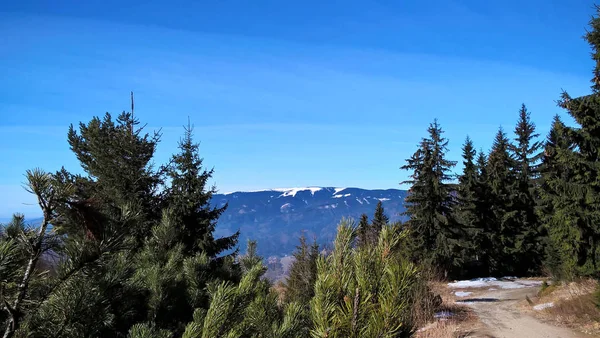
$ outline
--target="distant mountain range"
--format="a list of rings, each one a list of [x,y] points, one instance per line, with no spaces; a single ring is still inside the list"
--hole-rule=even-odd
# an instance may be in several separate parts
[[[212,202],[214,206],[222,206],[228,202],[228,208],[219,219],[215,235],[219,237],[232,234],[239,229],[241,233],[239,244],[241,252],[245,251],[247,239],[254,239],[258,241],[258,253],[264,257],[290,255],[298,244],[303,232],[311,242],[314,236],[320,244],[330,244],[334,238],[337,226],[342,217],[350,217],[358,221],[363,212],[371,218],[378,202],[382,201],[385,212],[392,221],[405,220],[400,214],[405,210],[403,202],[408,192],[399,189],[373,190],[354,188],[309,187],[304,188],[275,189],[249,192],[236,192],[224,194],[214,194]],[[40,225],[42,218],[27,219],[28,224]],[[9,221],[8,217],[3,222]]]
[[[275,189],[260,191],[217,194],[213,196],[213,205],[220,206],[229,203],[228,207],[219,220],[215,236],[227,236],[240,229],[240,249],[245,250],[247,238],[258,240],[258,251],[263,257],[288,255],[292,253],[298,243],[298,239],[304,232],[311,241],[314,236],[320,244],[331,243],[336,233],[337,225],[342,217],[350,217],[358,221],[362,213],[372,216],[377,202],[382,201],[385,212],[392,221],[405,220],[400,214],[404,211],[404,202],[407,192],[399,189],[371,190],[352,188],[309,187],[303,188]]]

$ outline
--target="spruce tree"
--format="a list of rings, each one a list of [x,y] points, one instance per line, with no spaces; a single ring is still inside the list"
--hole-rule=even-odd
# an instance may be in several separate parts
[[[210,203],[215,187],[207,188],[207,182],[214,171],[204,169],[199,154],[198,145],[193,142],[192,128],[188,124],[184,136],[179,144],[179,152],[173,156],[169,166],[164,170],[169,178],[170,185],[164,192],[163,216],[161,222],[153,227],[151,235],[147,239],[143,249],[136,258],[136,273],[133,279],[133,285],[144,289],[148,295],[147,324],[154,328],[168,331],[178,336],[184,332],[186,324],[191,321],[195,309],[208,307],[210,297],[206,292],[206,286],[210,283],[222,281],[237,281],[239,268],[234,262],[235,251],[229,255],[219,255],[225,250],[231,249],[236,243],[238,234],[222,239],[215,239],[213,235],[217,219],[225,209],[212,207]]]
[[[477,153],[474,148],[472,140],[467,136],[464,144],[462,148],[463,166],[463,173],[458,177],[457,194],[457,203],[454,209],[456,220],[469,236],[466,242],[468,242],[468,248],[465,248],[464,255],[469,264],[476,263],[477,257],[475,257],[477,251],[480,251],[475,246],[474,240],[480,228],[480,215],[477,207],[478,197],[478,170],[475,162]]]
[[[544,146],[544,154],[540,168],[541,174],[541,179],[539,216],[549,235],[545,252],[545,264],[554,277],[560,279],[570,279],[577,274],[577,269],[579,241],[579,228],[576,224],[581,224],[579,220],[581,198],[577,198],[577,194],[570,193],[565,189],[574,178],[570,165],[570,160],[574,155],[574,144],[567,138],[566,127],[559,117],[555,116]]]
[[[400,184],[411,184],[406,201],[406,210],[404,214],[411,218],[404,225],[410,230],[413,249],[414,259],[441,269],[446,275],[461,264],[461,258],[459,254],[464,246],[464,232],[457,225],[452,212],[456,201],[453,195],[454,186],[451,182],[451,170],[457,163],[446,158],[448,141],[442,136],[443,132],[436,119],[428,128],[429,137],[422,140],[418,149],[401,169],[411,171],[410,179]]]
[[[489,183],[489,177],[487,169],[487,157],[481,149],[477,158],[476,166],[477,168],[475,188],[475,211],[477,222],[475,227],[477,230],[473,238],[475,253],[475,257],[478,266],[475,272],[478,275],[490,276],[495,274],[499,265],[498,248],[498,239],[499,233],[495,225],[494,211],[492,207],[493,203],[493,197]]]
[[[564,92],[558,106],[566,110],[576,123],[577,127],[564,127],[560,125],[556,129],[556,136],[567,145],[555,147],[557,153],[554,157],[554,169],[546,168],[544,181],[555,187],[557,192],[553,204],[555,216],[549,223],[550,242],[554,245],[554,251],[559,254],[565,268],[569,274],[595,276],[600,276],[600,196],[600,117],[600,16],[600,7],[597,7],[597,12],[590,22],[591,29],[584,35],[592,50],[592,59],[595,64],[592,80],[591,94],[575,98]]]
[[[371,225],[371,233],[372,243],[375,243],[378,238],[382,228],[389,223],[389,219],[384,210],[382,203],[382,201],[378,201],[376,207]]]
[[[316,262],[319,255],[319,246],[315,240],[312,245],[308,244],[305,236],[300,237],[300,243],[293,255],[295,259],[291,266],[288,276],[285,283],[285,298],[286,302],[296,302],[306,307],[314,295],[314,286],[316,278]]]
[[[370,230],[370,225],[368,217],[366,214],[362,214],[358,225],[357,232],[357,244],[360,248],[360,246],[368,245],[369,241],[368,237]]]
[[[217,221],[221,214],[226,210],[227,206],[219,207],[211,207],[211,200],[216,191],[216,186],[208,187],[208,181],[214,173],[214,169],[209,170],[203,169],[203,160],[199,155],[199,145],[193,142],[193,129],[188,122],[183,139],[179,143],[180,152],[172,157],[170,164],[164,170],[170,182],[170,186],[166,190],[164,194],[164,208],[172,209],[173,216],[182,228],[180,236],[186,252],[204,252],[208,257],[213,258],[227,250],[232,249],[237,243],[239,232],[227,237],[217,239],[213,236]]]
[[[499,265],[495,267],[497,273],[502,274],[511,273],[517,262],[515,258],[515,244],[519,229],[519,224],[512,218],[507,217],[510,211],[512,192],[511,188],[514,184],[516,178],[512,170],[515,166],[514,161],[509,151],[510,147],[510,143],[501,127],[497,133],[489,156],[487,165],[488,183],[490,189],[491,207],[493,215],[493,219],[491,223],[490,236],[493,240],[492,245],[501,249],[494,253]]]
[[[523,104],[519,112],[519,119],[515,129],[515,144],[511,146],[514,167],[513,172],[516,178],[512,183],[509,210],[505,216],[506,222],[518,225],[513,252],[517,263],[515,273],[521,275],[539,273],[543,253],[544,233],[536,211],[536,203],[539,191],[539,161],[542,155],[541,148],[543,144],[535,139],[540,135],[535,133],[535,125],[530,118],[530,114]]]

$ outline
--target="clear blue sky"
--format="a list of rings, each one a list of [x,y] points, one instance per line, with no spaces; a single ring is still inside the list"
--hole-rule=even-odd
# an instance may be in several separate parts
[[[460,146],[468,133],[478,147],[487,149],[499,125],[511,133],[521,103],[526,102],[541,133],[546,134],[552,115],[563,112],[555,105],[562,88],[575,95],[588,93],[591,74],[590,49],[582,38],[593,10],[592,1],[575,0],[485,1],[478,0],[332,1],[30,1],[3,2],[0,11],[0,218],[19,210],[31,216],[39,213],[32,197],[21,188],[25,170],[36,166],[53,172],[62,166],[75,171],[79,167],[66,142],[67,127],[108,111],[116,114],[128,108],[130,90],[136,93],[136,115],[151,128],[163,127],[164,134],[155,162],[162,164],[173,151],[189,115],[207,165],[216,169],[214,181],[221,192],[295,186],[351,186],[367,188],[395,188],[407,175],[398,169],[415,148],[430,122],[437,116],[450,141],[450,158],[460,160]]]

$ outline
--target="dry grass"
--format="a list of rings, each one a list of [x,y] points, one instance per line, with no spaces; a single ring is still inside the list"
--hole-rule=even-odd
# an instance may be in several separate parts
[[[468,306],[455,303],[456,299],[455,292],[447,287],[447,282],[432,273],[426,278],[430,281],[427,285],[428,291],[438,296],[436,301],[430,304],[425,308],[415,310],[423,313],[418,316],[421,320],[416,322],[421,329],[415,333],[415,338],[440,338],[467,337],[474,332],[481,328],[481,324],[473,312]],[[445,319],[436,319],[431,317],[431,313],[436,313],[444,312],[451,313],[452,317]]]
[[[448,311],[454,315],[450,318],[445,320],[439,320],[431,322],[423,327],[415,334],[414,338],[450,338],[467,337],[477,331],[481,330],[482,326],[478,319],[468,307],[462,305],[450,304],[442,304],[442,309],[439,311]]]
[[[594,293],[597,287],[597,282],[592,280],[582,280],[563,284],[553,284],[541,290],[538,295],[534,300],[535,304],[553,303],[554,306],[541,310],[536,311],[530,306],[525,306],[530,313],[541,320],[560,326],[568,327],[589,334],[600,335],[600,310],[596,305],[594,301]]]

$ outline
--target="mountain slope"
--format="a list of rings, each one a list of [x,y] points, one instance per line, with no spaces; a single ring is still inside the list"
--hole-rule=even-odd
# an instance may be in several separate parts
[[[266,257],[274,255],[279,256],[290,254],[298,243],[298,239],[303,231],[310,240],[315,235],[319,243],[330,243],[335,236],[337,224],[342,217],[351,217],[357,220],[363,212],[372,217],[377,203],[380,199],[391,221],[402,220],[400,213],[404,211],[403,203],[407,191],[397,189],[379,190],[369,190],[354,188],[327,188],[311,187],[307,188],[274,189],[265,191],[245,192],[237,192],[226,194],[217,194],[213,196],[213,204],[221,206],[228,202],[228,208],[219,220],[216,232],[217,236],[229,235],[239,229],[241,230],[240,247],[243,251],[248,238],[257,240],[259,253]]]

